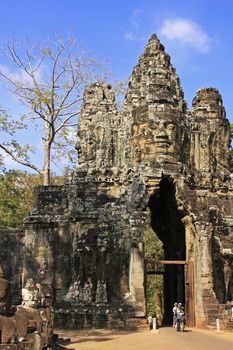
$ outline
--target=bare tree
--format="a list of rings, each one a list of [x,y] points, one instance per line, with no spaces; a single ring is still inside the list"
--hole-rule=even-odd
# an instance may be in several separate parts
[[[39,168],[29,159],[28,152],[32,150],[31,145],[20,146],[16,140],[12,140],[7,142],[0,142],[0,149],[7,154],[15,161],[43,175],[44,181],[44,185],[49,185],[51,168],[51,157],[62,151],[67,154],[66,149],[72,129],[76,124],[77,118],[80,112],[80,106],[85,86],[98,79],[99,76],[100,64],[93,59],[81,45],[77,45],[74,38],[65,39],[56,36],[53,42],[44,46],[38,45],[33,47],[23,42],[19,43],[14,42],[7,45],[7,55],[14,73],[9,68],[5,69],[2,65],[0,69],[0,74],[10,90],[21,102],[27,106],[28,110],[26,117],[12,125],[11,134],[12,136],[18,128],[26,128],[30,120],[40,133],[43,150],[44,163],[42,169]],[[0,113],[0,117],[6,118],[5,124],[10,123],[6,130],[12,122],[5,113]]]

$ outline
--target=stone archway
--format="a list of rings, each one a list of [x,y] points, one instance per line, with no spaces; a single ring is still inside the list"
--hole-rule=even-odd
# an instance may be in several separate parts
[[[178,209],[176,195],[176,189],[174,183],[171,178],[163,177],[160,182],[159,187],[151,196],[148,205],[151,212],[151,226],[163,244],[164,254],[164,261],[186,261],[186,246],[185,227],[182,221],[183,215]],[[185,270],[185,264],[166,264],[164,267],[164,311],[163,324],[172,324],[172,306],[175,301],[185,304],[186,299]]]

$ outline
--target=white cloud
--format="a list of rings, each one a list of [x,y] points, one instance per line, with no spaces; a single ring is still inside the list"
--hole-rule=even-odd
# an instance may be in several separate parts
[[[130,20],[132,27],[136,29],[137,31],[139,28],[139,23],[141,14],[141,10],[137,9],[134,9],[133,13]]]
[[[129,40],[130,41],[136,40],[135,39],[135,37],[133,33],[131,32],[125,32],[124,35],[125,39]]]
[[[178,18],[174,19],[165,19],[162,24],[162,26],[159,33],[169,40],[176,40],[181,43],[189,46],[195,49],[200,52],[205,53],[209,51],[211,39],[206,32],[204,32],[200,26],[195,22],[189,19],[185,18]]]
[[[130,41],[145,41],[145,37],[144,36],[140,34],[140,24],[142,15],[142,11],[139,9],[134,9],[132,14],[129,20],[130,24],[129,29],[124,31],[124,38]]]

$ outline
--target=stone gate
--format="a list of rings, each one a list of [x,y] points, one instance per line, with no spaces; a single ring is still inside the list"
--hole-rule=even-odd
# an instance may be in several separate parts
[[[37,187],[35,208],[25,223],[24,254],[22,284],[31,276],[50,285],[53,290],[56,320],[58,324],[75,327],[124,326],[128,319],[145,316],[144,229],[147,216],[151,216],[151,225],[164,245],[164,260],[184,260],[192,262],[194,269],[194,283],[193,305],[195,324],[201,327],[207,323],[214,309],[218,312],[221,304],[233,299],[233,209],[232,205],[233,191],[233,182],[230,170],[230,131],[221,96],[216,88],[199,89],[194,99],[191,112],[187,107],[177,74],[156,35],[152,35],[130,78],[125,98],[121,110],[117,108],[114,94],[110,86],[97,83],[86,89],[78,127],[77,148],[79,156],[79,163],[76,170],[68,177],[64,186]],[[187,303],[189,297],[185,291],[188,281],[182,266],[166,269],[164,281],[164,299],[165,317],[169,323],[172,303],[177,300]]]

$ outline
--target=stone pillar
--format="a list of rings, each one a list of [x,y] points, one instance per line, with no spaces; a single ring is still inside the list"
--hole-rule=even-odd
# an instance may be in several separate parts
[[[198,243],[196,247],[197,251],[196,260],[196,268],[195,279],[196,283],[195,287],[196,293],[196,303],[195,307],[196,313],[196,326],[204,327],[203,326],[205,319],[205,315],[204,311],[206,298],[208,303],[213,303],[215,300],[215,296],[213,290],[213,286],[212,265],[210,249],[211,230],[212,228],[210,224],[201,222],[196,222],[195,224],[196,230],[198,237],[197,241]]]
[[[138,245],[133,246],[131,249],[129,278],[130,290],[131,295],[134,296],[135,315],[136,317],[140,317],[145,316],[145,303],[144,280],[144,262],[143,243],[139,241]]]

